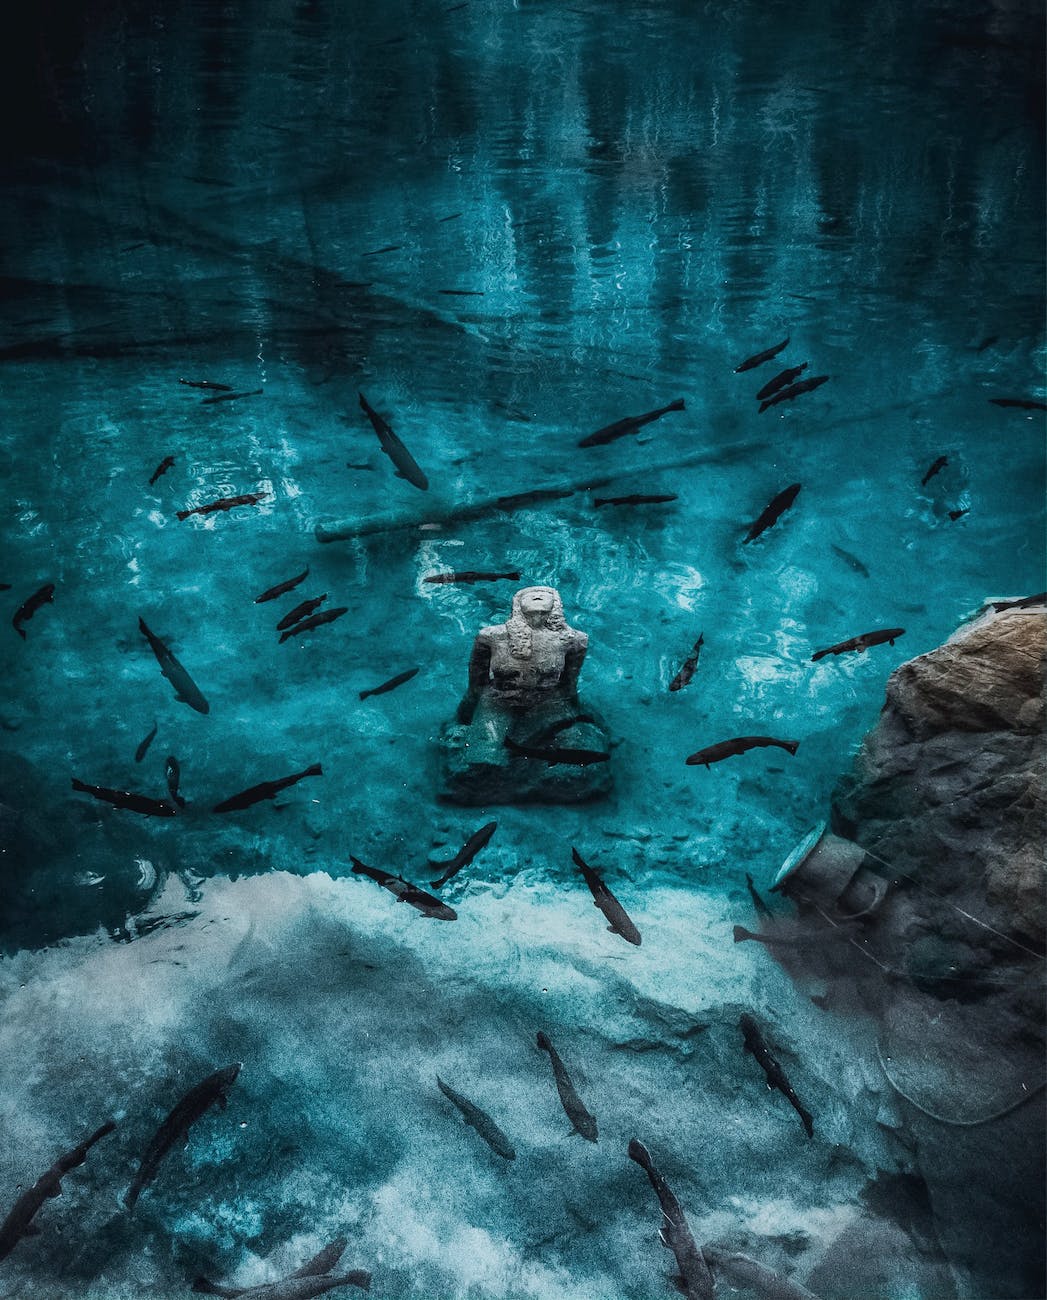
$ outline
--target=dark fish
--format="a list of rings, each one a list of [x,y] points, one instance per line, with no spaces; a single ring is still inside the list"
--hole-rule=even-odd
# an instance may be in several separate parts
[[[983,339],[976,349],[976,353],[980,353],[991,347],[999,341],[999,336],[992,335]]]
[[[885,643],[894,644],[896,638],[904,634],[905,628],[890,628],[859,635],[814,653],[811,661],[817,661],[828,655],[838,655],[845,652],[854,651],[862,654],[869,647]]]
[[[359,692],[359,699],[363,700],[371,696],[383,694],[393,690],[410,680],[419,672],[420,668],[413,668],[397,675],[377,687]]]
[[[593,896],[595,906],[599,908],[609,923],[607,928],[635,946],[640,946],[642,941],[640,933],[617,899],[606,885],[600,875],[584,861],[576,849],[572,847],[572,859],[580,871]]]
[[[281,644],[291,637],[331,622],[348,612],[348,607],[333,607],[310,616],[282,633],[279,640]]]
[[[573,495],[573,489],[538,489],[498,498],[495,503],[495,508],[507,512],[541,502],[558,499],[563,499]]]
[[[389,245],[363,253],[362,256],[373,256],[393,251],[399,251],[403,246],[397,245]],[[401,37],[396,39],[401,40],[405,38]]]
[[[951,521],[956,521],[970,511],[968,508],[967,508],[953,510],[948,512],[948,516]]]
[[[168,455],[162,460],[153,473],[149,480],[150,487],[170,468],[175,464],[174,456]]]
[[[743,542],[748,543],[754,540],[765,531],[776,523],[785,510],[791,507],[801,489],[801,484],[793,484],[776,495],[751,526]]]
[[[547,1035],[539,1030],[536,1036],[537,1047],[549,1055],[559,1096],[564,1110],[577,1133],[590,1142],[596,1143],[598,1138],[597,1122],[581,1100],[563,1063]]]
[[[921,486],[925,486],[929,481],[933,477],[949,464],[948,459],[944,456],[939,456],[930,466],[921,481]]]
[[[181,384],[195,389],[208,390],[220,392],[228,392],[232,391],[230,386],[218,383],[207,381],[191,381],[183,378],[178,381]]]
[[[178,1102],[158,1128],[142,1156],[139,1169],[124,1199],[124,1203],[129,1212],[133,1209],[143,1189],[155,1176],[163,1159],[174,1146],[187,1143],[190,1129],[214,1104],[225,1108],[227,1094],[240,1072],[241,1064],[236,1063],[216,1071],[194,1087]]]
[[[451,907],[398,876],[377,868],[370,867],[350,855],[353,873],[366,875],[394,895],[398,901],[407,903],[429,918],[450,921],[457,920],[457,914]]]
[[[175,804],[132,792],[118,790],[86,784],[73,777],[72,782],[73,789],[90,795],[96,799],[110,803],[116,807],[149,816],[170,817],[176,816],[178,810]]]
[[[733,943],[754,941],[770,947],[803,947],[808,950],[813,945],[820,946],[826,942],[845,940],[850,941],[851,935],[843,925],[817,931],[811,930],[800,933],[785,935],[763,934],[756,933],[740,925],[734,925],[733,930]]]
[[[451,296],[484,296],[484,291],[475,291],[459,289],[441,289],[437,292],[442,295]]]
[[[693,648],[691,655],[686,659],[682,667],[669,685],[669,690],[674,692],[682,689],[690,683],[698,665],[701,648],[704,642],[704,633],[701,633]]]
[[[85,1162],[88,1152],[96,1143],[115,1129],[115,1122],[108,1121],[83,1142],[58,1158],[54,1164],[29,1188],[21,1194],[0,1226],[0,1260],[5,1259],[24,1236],[35,1234],[40,1230],[31,1222],[46,1200],[61,1195],[61,1181],[64,1175]]]
[[[426,576],[422,581],[432,584],[442,584],[463,583],[470,584],[482,581],[510,580],[519,581],[521,576],[520,572],[516,571],[504,572],[464,571],[462,572],[446,572]]]
[[[832,544],[831,549],[853,569],[868,580],[870,573],[862,561],[852,554],[844,549]]]
[[[1036,607],[1047,604],[1047,592],[1037,594],[1011,601],[994,602],[992,607],[997,613],[1009,609],[1024,609]]]
[[[305,571],[295,577],[280,583],[267,590],[255,599],[254,603],[263,603],[274,599],[294,589],[309,575],[310,571],[308,565]]]
[[[305,600],[295,607],[278,622],[275,628],[279,631],[283,631],[299,622],[319,607],[327,597],[327,592],[319,597]]]
[[[391,427],[370,405],[362,393],[359,393],[359,400],[361,408],[367,416],[379,440],[381,448],[394,464],[397,475],[421,490],[427,490],[429,486],[428,479]]]
[[[134,758],[136,763],[140,763],[143,759],[157,733],[158,725],[155,721],[152,730],[145,736],[136,749]]]
[[[799,1115],[809,1138],[813,1136],[813,1123],[811,1114],[803,1107],[784,1072],[780,1064],[768,1048],[761,1032],[753,1017],[743,1013],[739,1022],[745,1041],[744,1050],[751,1053],[764,1071],[769,1089],[776,1089],[783,1094]]]
[[[781,343],[756,354],[748,358],[735,368],[735,373],[740,373],[754,368],[775,357],[788,345],[791,338],[787,337]]]
[[[549,766],[560,765],[584,766],[609,761],[610,756],[608,752],[576,748],[558,748],[534,747],[527,745],[521,745],[506,736],[502,743],[514,756],[528,759],[545,761]]]
[[[21,625],[30,619],[44,604],[53,602],[55,587],[54,583],[47,583],[26,600],[18,609],[12,618],[12,625],[22,638],[26,640],[26,634]]]
[[[806,1288],[742,1254],[726,1252],[710,1244],[704,1244],[701,1250],[707,1261],[717,1272],[725,1277],[732,1287],[753,1292],[763,1300],[819,1300],[816,1296]]]
[[[464,214],[460,212],[457,212],[440,218],[438,219],[438,223],[445,223],[459,218]],[[458,6],[458,8],[466,7],[463,5]]]
[[[442,862],[436,862],[430,859],[428,866],[444,868],[442,874],[431,882],[433,888],[438,888],[445,884],[465,866],[469,864],[478,853],[489,842],[497,828],[497,821],[488,823],[471,835],[461,849],[452,859]]]
[[[594,508],[600,508],[605,505],[618,506],[633,506],[651,504],[667,503],[679,499],[675,494],[634,494],[626,496],[611,498],[594,498]]]
[[[165,760],[165,773],[167,785],[171,798],[179,807],[184,808],[186,804],[185,799],[179,794],[180,782],[180,766],[175,756],[169,755]]]
[[[155,636],[140,617],[139,622],[139,630],[146,638],[160,666],[162,675],[173,685],[177,699],[199,712],[205,714],[209,713],[209,704],[184,668],[159,637]]]
[[[205,515],[218,511],[226,511],[237,506],[253,506],[270,495],[268,491],[257,493],[244,494],[232,497],[221,498],[206,505],[176,512],[177,518],[182,521],[193,515]]]
[[[1030,399],[994,398],[995,399],[987,399],[992,403],[1004,408],[1015,408],[1029,410],[1047,410],[1047,405],[1042,401]]]
[[[260,388],[256,390],[237,392],[226,392],[218,395],[203,399],[202,404],[213,404],[221,402],[236,400],[240,398],[263,394],[264,390]]]
[[[604,445],[625,436],[637,433],[639,429],[670,412],[685,410],[684,399],[678,399],[665,406],[636,417],[626,417],[600,429],[579,441],[578,446],[583,448],[598,445]]]
[[[331,1270],[345,1252],[346,1240],[340,1239],[325,1247],[319,1254],[297,1270],[279,1281],[261,1284],[247,1289],[221,1286],[201,1277],[194,1280],[193,1292],[242,1300],[311,1300],[331,1290],[350,1285],[369,1290],[371,1275],[367,1270],[354,1270],[346,1274],[331,1275]]]
[[[705,748],[689,756],[686,760],[687,765],[703,765],[708,768],[710,764],[730,757],[739,755],[751,749],[761,747],[778,747],[795,756],[799,741],[784,741],[764,736],[746,736],[731,739]]]
[[[212,811],[216,813],[223,813],[243,810],[261,801],[273,799],[279,793],[308,777],[323,776],[321,764],[315,763],[298,773],[271,781],[262,782],[235,795],[215,806]]]
[[[366,1269],[355,1269],[348,1273],[333,1274],[322,1277],[306,1277],[294,1273],[278,1282],[265,1282],[246,1291],[241,1287],[221,1287],[205,1278],[196,1278],[191,1288],[199,1294],[211,1296],[228,1296],[230,1300],[312,1300],[316,1296],[323,1296],[329,1291],[336,1291],[338,1287],[358,1287],[367,1292],[371,1286],[371,1276]]]
[[[747,888],[753,903],[757,915],[766,920],[773,920],[773,914],[765,902],[756,889],[751,875],[747,872],[745,876]],[[736,937],[735,942],[738,941]]]
[[[759,413],[763,413],[766,409],[783,402],[790,401],[803,394],[815,390],[829,380],[831,376],[824,375],[809,378],[790,385],[762,402],[759,408]]]
[[[703,1254],[695,1241],[679,1202],[652,1161],[649,1152],[643,1144],[633,1137],[628,1144],[628,1157],[644,1169],[659,1200],[662,1212],[662,1224],[659,1235],[663,1245],[674,1253],[680,1275],[672,1279],[673,1285],[688,1300],[714,1300],[714,1282]]]
[[[756,395],[756,400],[763,401],[796,381],[800,374],[808,367],[806,362],[799,366],[788,368],[779,373],[759,390]]]
[[[292,1278],[320,1276],[330,1273],[344,1253],[347,1245],[347,1239],[341,1238],[330,1243],[298,1269],[288,1276]]]
[[[437,1075],[437,1082],[441,1091],[459,1110],[467,1124],[475,1129],[489,1146],[499,1155],[508,1160],[515,1160],[516,1153],[509,1139],[489,1115],[465,1097],[447,1085]]]

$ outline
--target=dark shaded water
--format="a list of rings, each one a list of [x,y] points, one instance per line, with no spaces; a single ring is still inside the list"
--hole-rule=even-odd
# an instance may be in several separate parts
[[[509,1107],[517,1096],[516,1019],[527,1062],[536,1014],[567,1038],[600,1021],[604,1081],[615,1080],[624,1127],[644,1108],[669,1135],[687,1035],[663,1063],[665,1016],[797,1000],[781,971],[719,941],[745,899],[744,871],[765,880],[824,809],[897,664],[940,643],[982,598],[1042,589],[1043,413],[990,405],[991,397],[1044,398],[1042,14],[1038,4],[925,4],[518,4],[473,0],[466,4],[43,5],[23,16],[29,35],[6,41],[0,457],[6,489],[0,570],[9,614],[46,581],[56,598],[0,647],[6,963],[19,1149],[4,1151],[5,1186],[97,1113],[128,1106],[128,1091],[201,1074],[239,1053],[261,1145],[292,1127],[276,1080],[314,1096],[283,1156],[244,1151],[235,1180],[212,1148],[221,1208],[154,1208],[147,1264],[130,1235],[76,1256],[21,1246],[18,1294],[125,1295],[144,1283],[171,1295],[207,1258],[230,1270],[297,1232],[356,1222],[386,1295],[607,1297],[663,1294],[650,1205],[619,1166],[507,1193],[466,1142],[440,1154],[430,1076],[487,1079]],[[349,852],[406,874],[487,819],[437,805],[434,739],[460,697],[474,631],[506,617],[513,585],[431,586],[421,578],[438,568],[511,570],[561,589],[569,620],[591,635],[582,691],[615,732],[615,794],[590,808],[502,809],[480,885],[462,886],[454,935],[428,933],[347,875]],[[821,1087],[835,1142],[787,1175],[744,1137],[750,1111],[722,1079],[683,1122],[676,1175],[709,1237],[737,1223],[804,1255],[803,1275],[827,1297],[857,1294],[818,1262],[855,1204],[857,1180],[890,1161],[874,1114],[848,1119],[863,1066],[824,1066]],[[317,523],[426,521],[473,500],[601,477],[611,494],[676,493],[669,505],[595,510],[589,493],[454,524],[320,545]],[[614,870],[655,933],[626,976],[575,893],[569,846],[582,842]],[[298,593],[350,608],[342,621],[280,646],[258,592],[311,566]],[[164,795],[165,755],[178,756],[188,810],[172,822],[141,819],[70,793],[70,779]],[[707,772],[682,765],[695,748],[753,730],[800,739],[796,760],[760,753]],[[976,1294],[985,1285],[905,1258],[874,1294],[902,1299]],[[325,776],[230,822],[204,811],[238,789],[322,760]],[[356,402],[359,389],[387,416],[430,478],[427,495],[394,476]],[[211,702],[206,718],[177,703],[136,628],[139,616],[168,641]],[[752,394],[781,367],[805,363],[828,384],[760,415]],[[682,396],[687,409],[607,447],[577,448],[585,433]],[[877,625],[906,628],[895,647],[811,664],[812,651]],[[687,1182],[703,1163],[684,1143],[735,1105],[718,1171]],[[796,505],[752,547],[740,538],[774,494],[801,482]],[[41,1017],[94,1068],[89,1084],[43,1053]],[[674,696],[665,690],[700,630],[707,641],[695,683]],[[831,1056],[839,1047],[802,998],[789,1023]],[[178,521],[175,511],[258,491],[260,505]],[[210,405],[178,378],[215,380],[256,395]],[[423,672],[396,692],[360,703],[357,692],[418,664]],[[742,358],[789,337],[780,360],[738,375]],[[334,1082],[350,1049],[357,1064],[349,1101]],[[404,965],[394,981],[367,974],[396,953]],[[139,767],[133,750],[156,720],[159,735]],[[625,1065],[617,1042],[656,1044]],[[740,1068],[726,1045],[713,1073]]]

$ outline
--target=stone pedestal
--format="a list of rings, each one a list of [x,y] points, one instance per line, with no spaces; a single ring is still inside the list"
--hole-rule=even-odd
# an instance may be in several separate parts
[[[559,750],[570,749],[609,754],[610,739],[605,728],[590,710],[576,700],[556,698],[528,710],[501,709],[489,699],[481,700],[470,724],[452,723],[444,726],[440,739],[440,798],[448,802],[473,806],[530,803],[578,803],[605,797],[612,787],[610,761],[584,764],[550,763],[544,759],[521,757],[510,752],[504,743],[506,737],[522,746]],[[560,724],[565,724],[548,740],[543,738]],[[581,715],[590,720],[567,723]]]

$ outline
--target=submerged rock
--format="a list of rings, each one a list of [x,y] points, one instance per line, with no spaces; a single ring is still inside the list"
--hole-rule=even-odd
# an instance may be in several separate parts
[[[905,1145],[917,1161],[912,1174],[925,1182],[936,1238],[948,1261],[959,1296],[1025,1297],[1043,1292],[1044,1006],[1043,988],[1045,849],[1044,673],[1047,660],[1047,621],[1043,608],[985,610],[938,649],[902,665],[891,677],[881,718],[862,746],[853,771],[835,791],[832,834],[813,833],[792,856],[779,883],[784,893],[838,926],[844,917],[858,918],[846,944],[780,951],[798,979],[810,975],[818,962],[833,988],[832,1009],[870,1014],[880,1072],[901,1105]]]
[[[941,648],[902,665],[890,678],[882,717],[863,745],[853,775],[842,783],[834,800],[833,826],[876,853],[890,868],[952,898],[1008,936],[1042,944],[1045,922],[1045,771],[1043,690],[1047,660],[1047,620],[1042,610],[989,610],[956,633]]]

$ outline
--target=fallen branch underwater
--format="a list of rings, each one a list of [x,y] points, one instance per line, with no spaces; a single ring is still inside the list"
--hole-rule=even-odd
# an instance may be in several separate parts
[[[541,498],[557,499],[599,488],[623,479],[704,464],[727,464],[748,458],[769,448],[768,442],[750,442],[722,448],[706,448],[678,458],[619,468],[612,473],[590,474],[571,482],[535,486],[516,493],[501,493],[465,503],[426,503],[426,513],[420,516],[416,510],[405,510],[402,514],[342,519],[316,525],[315,536],[320,543],[328,543],[395,531],[440,527],[449,523],[476,519],[521,508],[528,504],[541,504]],[[517,499],[526,497],[539,499],[530,501]]]

